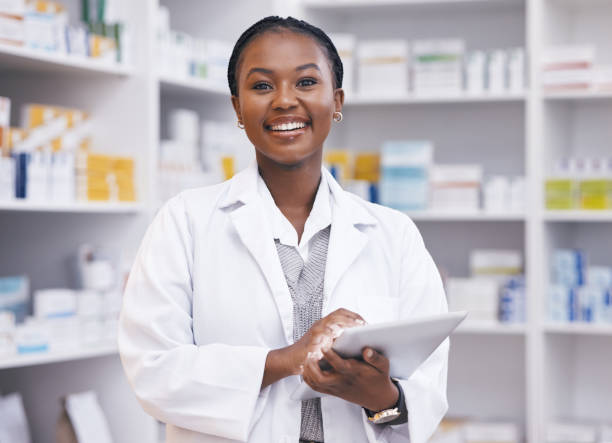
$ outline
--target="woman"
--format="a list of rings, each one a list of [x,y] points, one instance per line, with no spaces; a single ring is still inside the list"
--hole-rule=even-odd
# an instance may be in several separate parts
[[[330,349],[333,339],[345,328],[361,324],[442,313],[447,309],[440,278],[415,225],[402,213],[366,202],[342,190],[322,165],[322,148],[333,122],[342,121],[342,65],[334,45],[320,29],[292,18],[267,17],[249,28],[236,43],[229,65],[228,79],[239,128],[243,128],[256,150],[257,164],[219,185],[184,192],[169,201],[159,212],[144,238],[129,279],[120,322],[119,344],[122,361],[133,389],[146,411],[166,424],[168,442],[363,442],[426,442],[447,409],[446,394],[447,343],[443,344],[408,380],[391,380],[387,358],[369,348],[363,350],[363,360],[342,359]],[[300,382],[300,375],[314,389],[328,396],[300,402],[289,397]],[[322,357],[332,366],[326,371],[318,366]]]

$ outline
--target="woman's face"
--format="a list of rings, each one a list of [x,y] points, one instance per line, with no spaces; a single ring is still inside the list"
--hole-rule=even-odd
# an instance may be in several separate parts
[[[298,166],[308,159],[319,161],[323,144],[330,130],[334,112],[341,110],[344,96],[342,89],[335,89],[330,63],[323,50],[311,37],[289,31],[265,32],[249,43],[242,53],[237,76],[238,97],[232,96],[232,102],[239,121],[243,122],[247,136],[256,148],[258,155],[282,166]]]

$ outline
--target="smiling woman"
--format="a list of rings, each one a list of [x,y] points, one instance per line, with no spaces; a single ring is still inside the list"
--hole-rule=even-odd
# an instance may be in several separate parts
[[[243,128],[255,148],[257,164],[216,186],[183,192],[162,208],[146,234],[129,278],[121,317],[119,344],[123,365],[136,394],[146,411],[167,424],[168,442],[361,442],[426,442],[446,411],[446,379],[448,342],[441,345],[410,379],[391,379],[387,357],[366,347],[360,359],[342,359],[330,347],[345,328],[362,326],[365,321],[390,321],[447,312],[440,277],[415,225],[401,213],[362,200],[345,192],[322,166],[322,148],[334,121],[342,121],[342,64],[333,43],[322,30],[294,18],[267,17],[246,30],[235,45],[228,69],[228,80],[239,128]],[[323,397],[299,402],[289,398],[301,378]]]

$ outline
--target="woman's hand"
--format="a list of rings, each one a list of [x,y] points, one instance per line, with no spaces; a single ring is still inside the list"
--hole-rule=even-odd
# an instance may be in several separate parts
[[[343,359],[327,346],[323,351],[323,357],[331,366],[331,370],[322,370],[319,366],[319,360],[316,355],[311,355],[304,366],[303,379],[312,388],[320,393],[330,394],[361,406],[372,411],[379,411],[393,407],[397,403],[399,396],[398,390],[389,377],[389,361],[386,357],[370,348],[364,348],[362,353],[363,361],[352,359]]]
[[[331,347],[333,340],[339,336],[345,328],[362,325],[366,323],[360,315],[346,309],[340,308],[314,323],[307,333],[298,341],[292,345],[283,348],[270,351],[267,355],[261,389],[275,382],[290,375],[301,375],[308,355],[313,355],[320,359],[323,355],[322,349]]]
[[[360,326],[365,324],[364,319],[358,314],[344,308],[340,308],[314,323],[310,329],[303,335],[301,339],[289,347],[291,357],[291,366],[293,369],[293,375],[297,375],[302,374],[304,366],[309,355],[313,355],[319,359],[323,357],[323,349],[330,348],[334,340],[341,335],[343,330],[350,327]]]

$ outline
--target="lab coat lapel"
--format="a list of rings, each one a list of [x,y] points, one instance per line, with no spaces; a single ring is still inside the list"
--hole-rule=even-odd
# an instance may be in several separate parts
[[[231,194],[242,193],[242,198],[237,198],[242,204],[234,209],[230,209],[229,217],[237,232],[240,239],[258,265],[268,284],[277,307],[288,344],[292,343],[293,338],[293,305],[287,284],[280,263],[271,231],[265,218],[265,214],[256,194],[256,181],[250,180],[253,171],[243,171],[241,178],[237,176],[226,202],[236,202],[236,196]]]
[[[324,286],[325,290],[325,296],[323,310],[323,316],[328,314],[329,301],[332,296],[337,285],[367,244],[369,236],[361,229],[367,229],[367,226],[376,224],[376,220],[346,193],[328,172],[324,169],[334,201],[331,230],[328,251]]]

